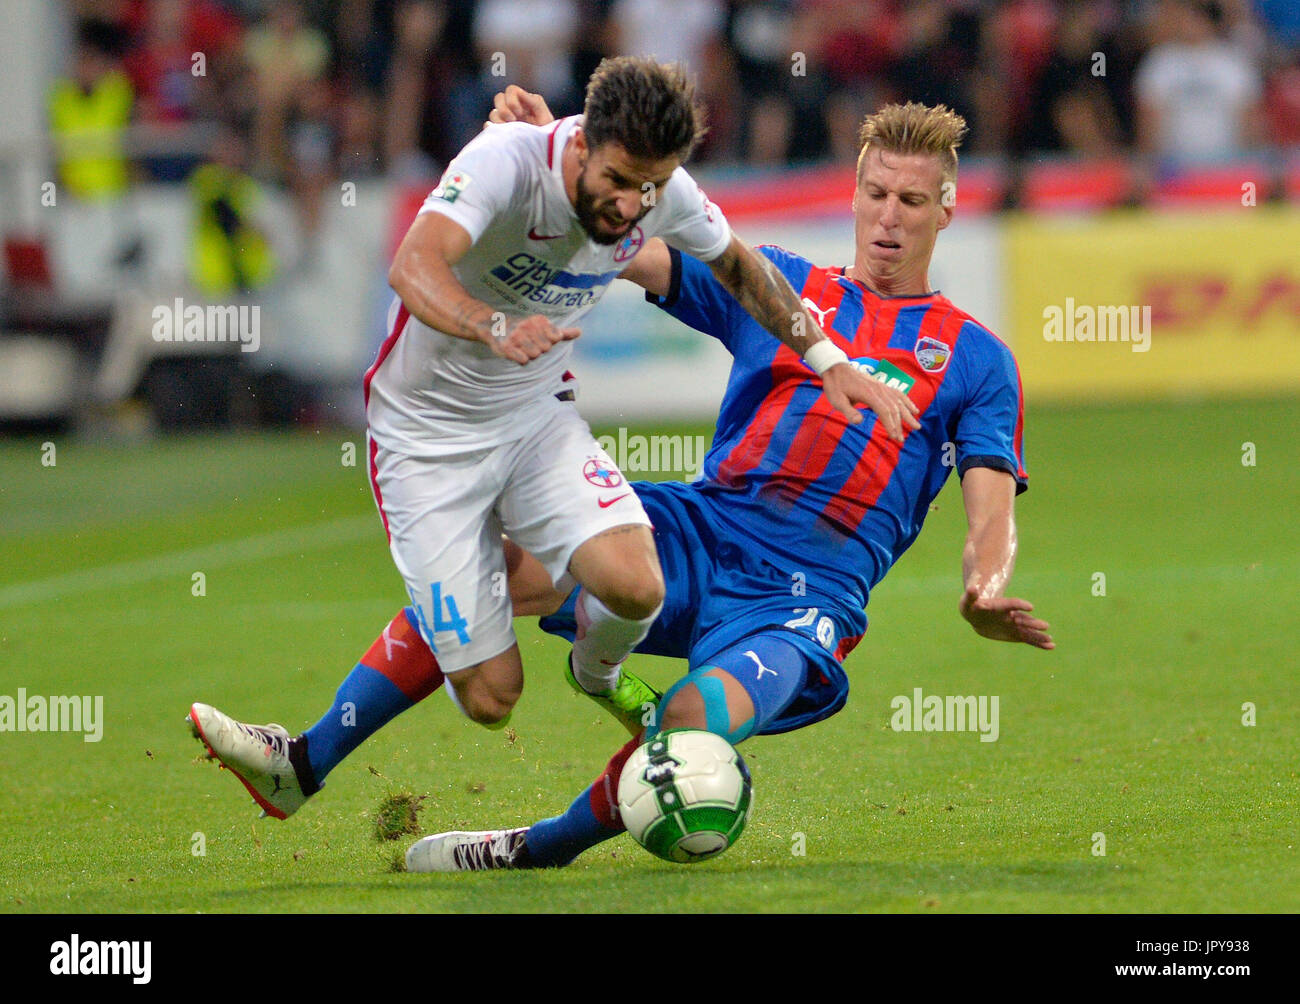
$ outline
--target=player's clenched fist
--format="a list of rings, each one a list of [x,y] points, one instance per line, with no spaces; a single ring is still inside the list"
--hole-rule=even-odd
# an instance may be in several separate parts
[[[866,375],[852,363],[840,363],[829,368],[822,374],[823,390],[829,403],[856,424],[862,420],[854,405],[868,406],[876,415],[891,439],[902,443],[905,429],[911,430],[920,429],[917,406],[902,392]]]
[[[575,339],[580,335],[580,328],[557,328],[547,318],[540,315],[534,315],[508,323],[502,335],[489,333],[485,340],[496,354],[523,365],[544,354],[558,343]]]

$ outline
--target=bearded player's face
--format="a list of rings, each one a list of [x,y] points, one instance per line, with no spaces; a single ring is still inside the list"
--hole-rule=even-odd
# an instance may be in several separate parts
[[[657,158],[633,156],[619,143],[610,141],[593,150],[586,150],[585,161],[576,181],[575,213],[588,236],[597,243],[611,245],[621,240],[654,205],[680,161],[676,156]]]

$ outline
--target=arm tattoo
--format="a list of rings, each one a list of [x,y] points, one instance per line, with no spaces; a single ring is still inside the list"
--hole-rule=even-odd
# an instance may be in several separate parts
[[[416,314],[423,322],[437,329],[470,340],[483,340],[490,329],[492,314],[489,306],[470,297],[452,275],[450,281],[436,273],[426,277],[420,292],[423,310]]]
[[[776,338],[802,356],[811,345],[825,337],[805,311],[800,298],[784,276],[768,258],[749,249],[737,250],[734,243],[712,266],[716,278],[751,316]]]
[[[453,315],[458,329],[467,335],[473,335],[481,338],[483,330],[487,327],[487,323],[481,318],[482,310],[482,305],[474,302],[463,302],[456,305],[453,309]]]

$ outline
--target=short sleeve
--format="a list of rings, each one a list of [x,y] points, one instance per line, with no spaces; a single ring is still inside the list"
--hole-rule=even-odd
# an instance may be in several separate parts
[[[658,234],[668,245],[705,262],[713,261],[721,255],[730,243],[731,229],[720,209],[710,201],[702,189],[683,168],[678,167],[673,173],[660,198],[660,204],[667,216]]]
[[[968,386],[963,406],[957,418],[955,442],[958,474],[963,476],[971,467],[986,467],[1007,472],[1017,480],[1016,495],[1028,488],[1028,476],[1024,466],[1022,437],[1023,421],[1023,404],[1018,369],[1011,351],[1002,343],[969,321],[967,328],[955,345],[954,364],[962,367],[963,378]]]
[[[736,311],[740,311],[739,303],[717,281],[709,267],[697,259],[670,246],[671,276],[668,294],[661,298],[647,291],[646,300],[694,329],[716,338],[734,352],[732,326]]]
[[[437,186],[422,204],[419,214],[437,212],[460,224],[469,234],[475,244],[494,218],[508,208],[517,191],[523,189],[524,167],[520,157],[509,141],[508,126],[491,127],[469,144],[452,160]]]

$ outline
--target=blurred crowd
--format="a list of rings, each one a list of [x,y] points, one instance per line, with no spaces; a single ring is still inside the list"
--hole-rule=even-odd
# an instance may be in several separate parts
[[[210,163],[290,188],[309,214],[314,194],[342,179],[432,177],[481,126],[493,93],[510,81],[544,94],[558,115],[580,110],[584,82],[603,55],[629,53],[685,62],[696,75],[711,127],[698,161],[758,164],[853,159],[862,115],[888,100],[940,101],[963,113],[971,127],[966,152],[1020,158],[1055,152],[1102,156],[1129,151],[1188,158],[1229,156],[1258,148],[1300,145],[1300,4],[1293,0],[913,0],[130,0],[65,0],[75,26],[75,46],[48,100],[52,136],[99,135],[100,147],[65,156],[63,179],[86,199],[113,194],[136,178],[180,181]],[[133,136],[153,137],[142,152],[113,142],[111,130],[129,125]]]

